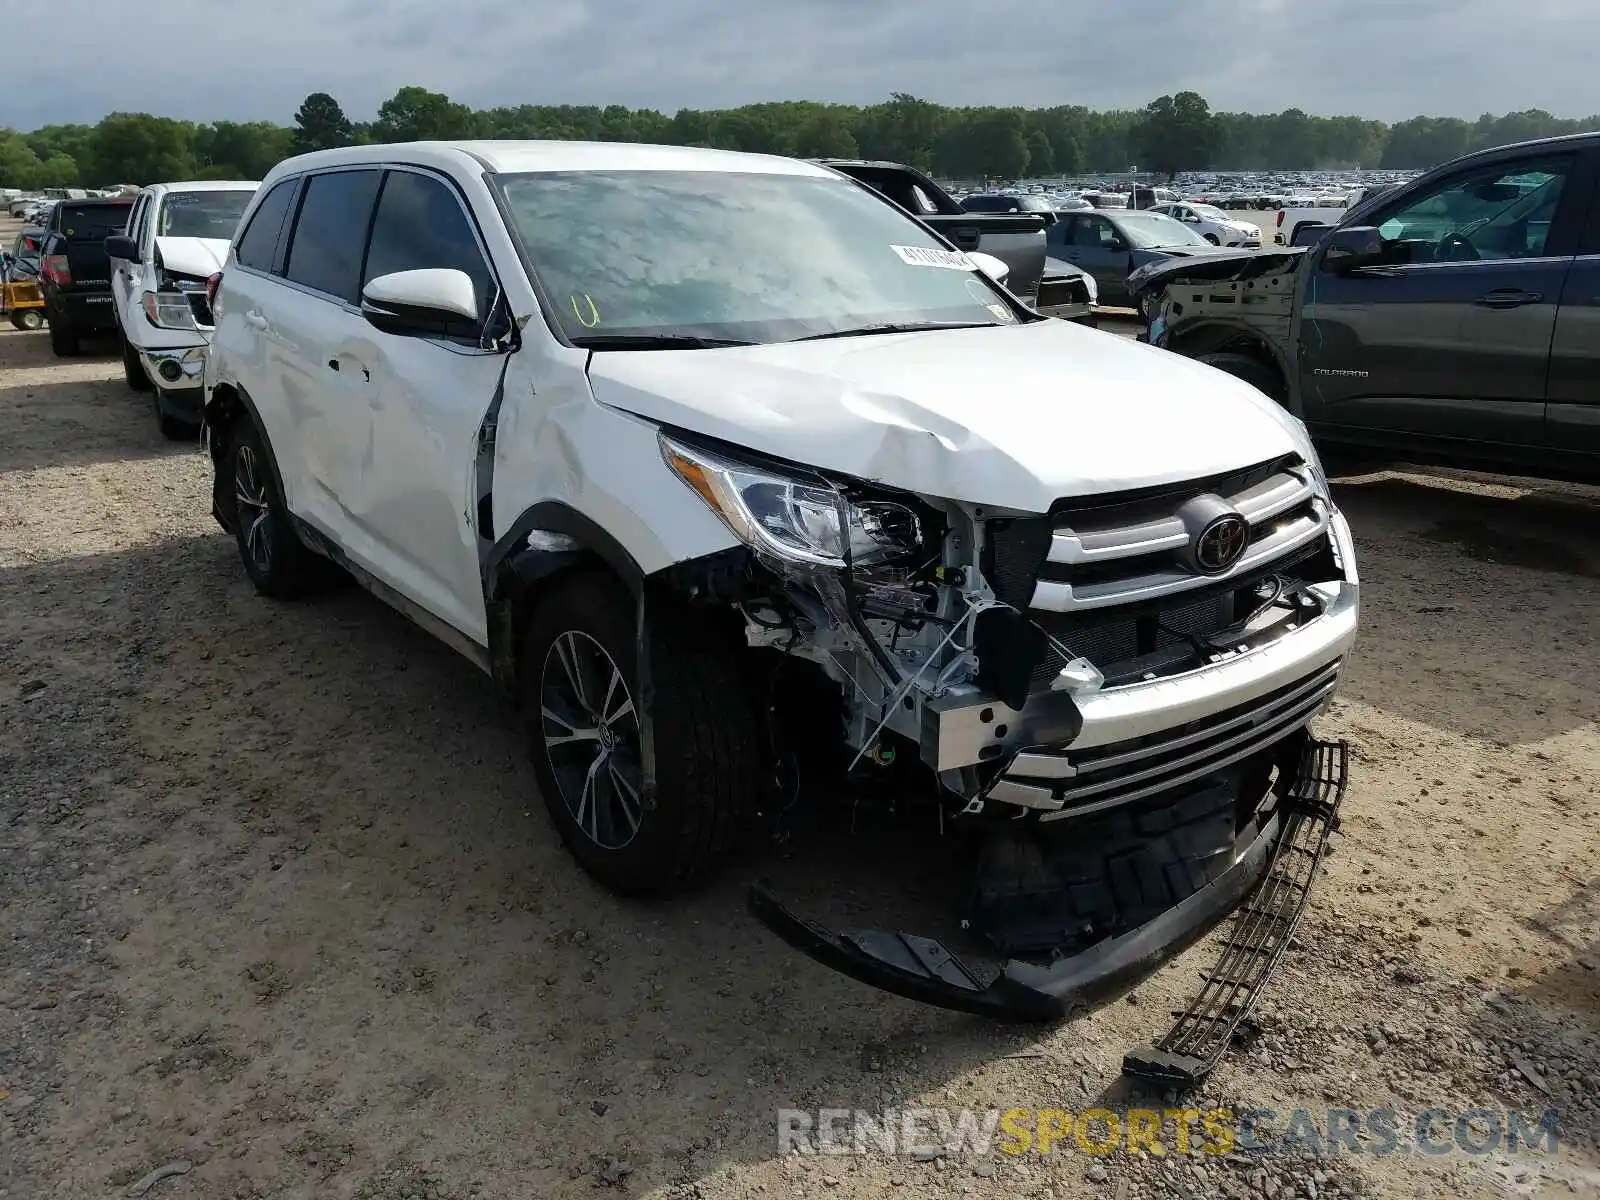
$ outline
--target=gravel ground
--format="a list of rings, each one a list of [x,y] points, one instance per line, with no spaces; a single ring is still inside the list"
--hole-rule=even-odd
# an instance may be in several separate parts
[[[1362,551],[1365,630],[1346,683],[1320,728],[1355,748],[1345,825],[1304,925],[1242,1043],[1194,1106],[1293,1108],[1556,1108],[1562,1124],[1558,1154],[1087,1157],[811,1158],[777,1154],[776,1109],[905,1105],[1086,1107],[1130,1101],[1117,1073],[1123,1050],[1158,1033],[1209,960],[1197,947],[1115,1005],[1055,1029],[1003,1029],[875,993],[799,958],[744,916],[739,868],[693,899],[647,908],[605,895],[566,859],[536,800],[520,734],[475,669],[354,588],[294,606],[257,598],[207,511],[208,465],[192,448],[167,444],[109,353],[59,363],[42,335],[0,332],[0,1197],[204,1198],[359,1197],[365,1200],[618,1194],[711,1198],[834,1195],[1413,1197],[1600,1195],[1600,707],[1593,682],[1600,667],[1600,491],[1399,470],[1343,478],[1337,486]]]

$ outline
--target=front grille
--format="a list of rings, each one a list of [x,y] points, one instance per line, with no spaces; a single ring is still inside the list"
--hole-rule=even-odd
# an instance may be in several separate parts
[[[1294,455],[1224,475],[1173,487],[1148,489],[1060,504],[1046,517],[989,521],[982,568],[999,598],[1015,606],[1040,612],[1079,615],[1096,610],[1148,602],[1246,575],[1308,546],[1328,534],[1328,505],[1317,497],[1310,470]],[[1188,563],[1194,531],[1183,515],[1186,506],[1204,497],[1214,497],[1242,514],[1250,524],[1250,539],[1243,558],[1220,576],[1203,573]]]
[[[1293,454],[1191,482],[1061,502],[1045,517],[989,521],[981,566],[1000,600],[1023,611],[1053,639],[1045,655],[1031,666],[1031,691],[1043,691],[1071,657],[1082,656],[1099,667],[1109,686],[1191,669],[1207,660],[1206,639],[1233,629],[1279,588],[1334,577],[1327,503],[1317,495],[1311,471]],[[1232,568],[1217,575],[1201,572],[1191,559],[1197,505],[1238,511],[1251,525],[1246,551]]]
[[[1301,729],[1334,693],[1341,664],[1337,660],[1262,696],[1189,723],[1168,728],[1149,736],[1073,752],[1020,752],[988,795],[991,799],[1021,804],[1032,809],[1058,810],[1044,819],[1080,814],[1137,800],[1196,781],[1265,749]]]

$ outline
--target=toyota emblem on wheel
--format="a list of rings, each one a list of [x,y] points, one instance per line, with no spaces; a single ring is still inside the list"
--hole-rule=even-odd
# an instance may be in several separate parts
[[[1196,537],[1193,544],[1193,554],[1196,564],[1206,573],[1219,573],[1233,566],[1244,554],[1250,540],[1250,526],[1242,515],[1230,513],[1218,517],[1204,528]]]

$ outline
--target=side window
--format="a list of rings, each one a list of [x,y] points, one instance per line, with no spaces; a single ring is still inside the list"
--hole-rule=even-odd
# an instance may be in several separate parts
[[[1408,243],[1411,262],[1444,262],[1536,257],[1543,255],[1560,198],[1574,165],[1574,157],[1570,155],[1530,162],[1501,165],[1443,180],[1422,194],[1408,199],[1378,225],[1386,241]]]
[[[130,219],[131,235],[143,254],[147,242],[147,236],[152,223],[152,216],[157,203],[155,198],[147,195],[140,199],[136,212]]]
[[[1064,245],[1071,244],[1073,240],[1073,230],[1075,226],[1075,217],[1065,214],[1058,214],[1057,221],[1046,228],[1046,240],[1048,245]]]
[[[394,169],[387,174],[378,203],[361,285],[379,276],[402,271],[431,268],[451,268],[463,271],[473,280],[480,321],[486,317],[495,293],[495,283],[466,214],[453,189],[435,176]]]
[[[279,182],[267,193],[237,242],[236,259],[240,265],[267,272],[273,269],[275,252],[299,179],[290,179]]]
[[[914,211],[920,215],[932,215],[938,212],[937,206],[920,186],[912,183],[910,190]]]
[[[285,273],[287,279],[354,304],[359,300],[362,259],[368,225],[382,175],[377,169],[358,169],[310,176],[291,238]]]
[[[128,235],[138,239],[138,225],[140,217],[149,200],[142,194],[136,201],[129,215],[127,227],[125,231]]]

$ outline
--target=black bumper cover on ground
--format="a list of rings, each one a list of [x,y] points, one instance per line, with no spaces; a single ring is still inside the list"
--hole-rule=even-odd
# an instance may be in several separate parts
[[[1299,774],[1283,791],[1279,808],[1225,871],[1144,925],[1047,964],[1012,958],[986,986],[962,961],[934,939],[875,930],[836,933],[808,921],[787,909],[763,882],[752,886],[748,900],[755,915],[786,942],[827,966],[883,990],[938,1006],[1013,1022],[1058,1020],[1097,1005],[1189,946],[1238,909],[1263,880],[1276,877],[1282,856],[1307,853],[1302,836],[1309,830],[1320,830],[1307,873],[1295,889],[1279,889],[1294,902],[1270,928],[1274,939],[1265,956],[1254,957],[1260,972],[1220,972],[1234,984],[1248,974],[1252,1001],[1309,898],[1310,882],[1344,791],[1344,747],[1307,740]],[[1174,1081],[1203,1075],[1215,1061],[1248,1005],[1235,996],[1220,1019],[1206,1019],[1204,1045],[1194,1035],[1174,1039],[1183,1022],[1148,1054],[1152,1070],[1139,1072],[1135,1063],[1126,1064],[1131,1073],[1160,1075]]]

